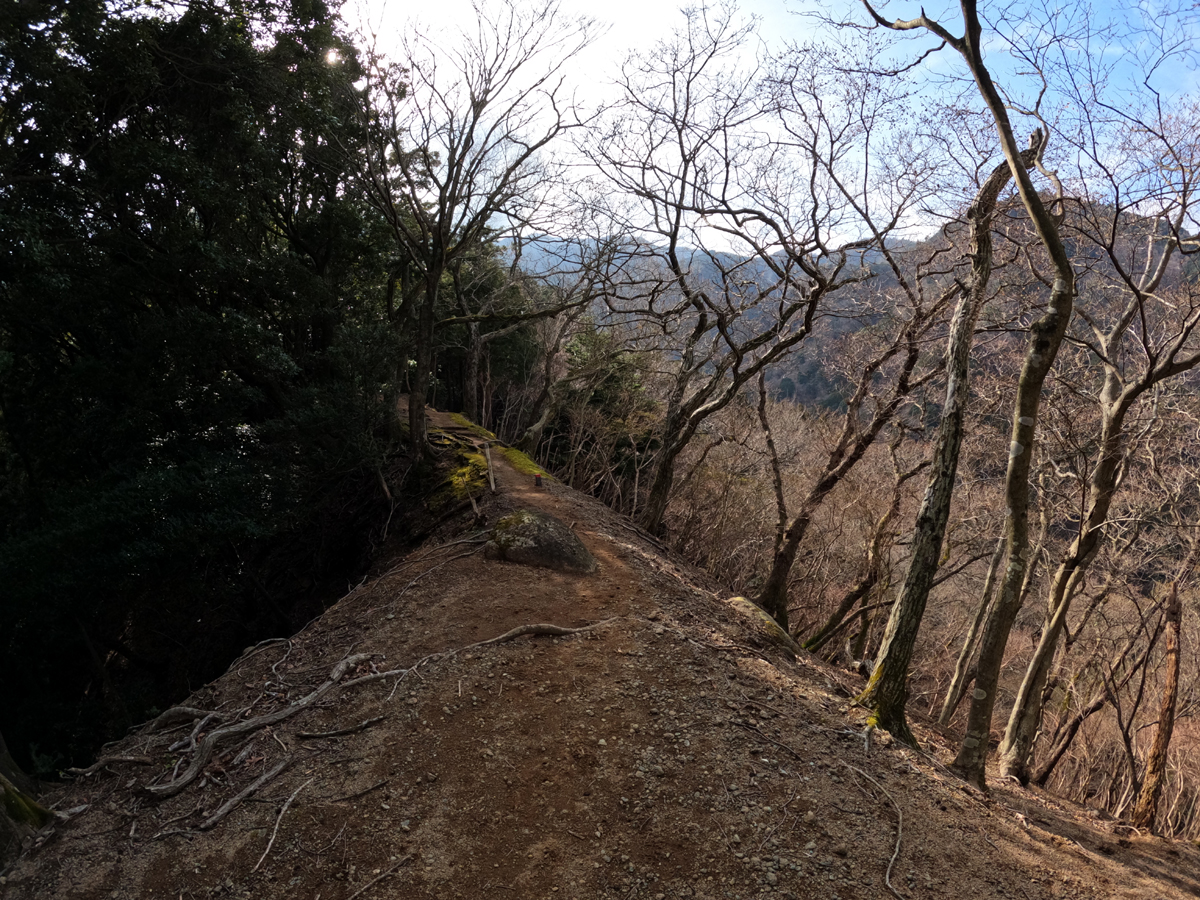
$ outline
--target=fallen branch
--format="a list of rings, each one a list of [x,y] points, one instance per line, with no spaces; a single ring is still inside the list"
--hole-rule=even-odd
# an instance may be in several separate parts
[[[406,857],[356,891],[355,893],[346,898],[346,900],[354,900],[376,884],[381,881],[390,876],[397,870],[409,862],[412,858],[411,855]]]
[[[275,841],[280,824],[284,815],[298,794],[315,779],[311,778],[302,784],[292,793],[284,804],[275,822],[270,839],[264,852],[252,870],[252,873],[257,871],[267,857]]]
[[[163,785],[149,785],[144,789],[156,797],[169,797],[179,793],[193,781],[211,758],[217,746],[239,736],[282,721],[314,704],[339,685],[342,678],[350,668],[371,658],[373,654],[355,654],[345,658],[334,667],[327,681],[299,701],[270,713],[218,728],[208,733],[196,750],[191,763],[182,774]]]
[[[487,474],[492,494],[496,494],[496,485],[494,473],[494,466],[492,462],[490,450],[490,443],[484,443],[485,458],[487,463]]]
[[[898,818],[895,849],[889,862],[885,874],[885,884],[894,896],[901,900],[906,900],[891,884],[890,877],[901,848],[903,817],[900,807],[888,791],[875,779],[862,770],[848,763],[841,761],[843,765],[865,778],[877,787],[888,799],[896,810]]]
[[[296,737],[300,739],[316,739],[342,736],[357,733],[375,724],[384,720],[387,716],[379,716],[362,721],[355,725],[335,730],[323,732],[297,732]]]
[[[220,820],[245,799],[253,794],[269,781],[275,777],[293,761],[294,757],[288,756],[273,768],[262,775],[243,790],[220,806],[212,815],[199,825],[199,830],[208,830],[215,826]]]
[[[154,763],[149,757],[141,756],[107,756],[98,760],[86,768],[69,768],[64,770],[64,774],[70,775],[79,778],[89,776],[104,766],[116,763],[125,763],[139,765],[148,765]]]

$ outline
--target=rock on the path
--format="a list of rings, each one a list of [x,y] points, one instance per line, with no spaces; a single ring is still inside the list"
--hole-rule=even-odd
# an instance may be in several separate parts
[[[768,613],[748,599],[743,597],[734,597],[726,602],[744,615],[753,625],[756,631],[770,643],[796,656],[801,653],[801,648],[775,621]]]
[[[563,522],[543,512],[530,510],[520,510],[499,521],[493,529],[491,539],[485,546],[485,557],[526,565],[548,568],[558,571],[585,574],[595,572],[597,565],[595,559],[570,528]]]

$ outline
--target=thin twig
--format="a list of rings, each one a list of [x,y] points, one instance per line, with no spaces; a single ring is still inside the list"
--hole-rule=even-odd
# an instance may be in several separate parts
[[[430,654],[422,658],[408,668],[388,670],[360,676],[344,683],[342,687],[347,688],[361,684],[395,676],[403,677],[410,673],[416,674],[417,668],[428,662],[449,657],[480,647],[507,642],[521,636],[532,635],[568,636],[584,632],[605,624],[618,617],[611,617],[588,625],[575,628],[568,628],[551,624],[538,623],[519,626],[496,637],[481,641],[462,647]]]
[[[901,809],[890,793],[875,779],[864,771],[844,761],[839,761],[845,766],[865,778],[877,787],[888,799],[896,810],[898,818],[896,844],[885,873],[885,883],[892,894],[901,900],[906,900],[891,884],[890,877],[901,848],[903,818]]]
[[[299,786],[291,795],[284,804],[276,820],[270,839],[264,852],[252,870],[252,873],[257,871],[269,853],[276,838],[280,823],[284,815],[296,797],[307,785],[315,779],[311,778]]]
[[[98,760],[90,766],[84,769],[74,768],[67,768],[64,773],[79,778],[94,774],[99,768],[116,763],[124,763],[140,765],[147,765],[153,762],[149,757],[141,756],[107,756]]]
[[[383,779],[383,780],[365,789],[340,797],[323,800],[323,802],[334,803],[344,802],[350,800],[355,799],[373,791],[387,784],[391,779]]]
[[[377,716],[379,717],[370,718],[355,725],[335,730],[323,732],[297,732],[296,737],[302,739],[314,739],[325,738],[348,735],[362,731],[374,724],[384,720],[387,716]]]
[[[412,859],[411,854],[395,864],[388,870],[378,876],[351,895],[345,900],[354,900],[376,884],[386,878],[391,876],[395,871],[407,863]]]
[[[736,725],[752,732],[760,738],[787,751],[796,759],[804,759],[807,758],[797,751],[789,746],[771,738],[764,734],[757,728],[746,723],[738,722]]]
[[[475,541],[479,546],[469,551],[451,557],[433,566],[419,574],[406,584],[407,585],[391,598],[392,605],[402,597],[419,581],[440,568],[451,563],[468,557],[478,552],[486,541]]]

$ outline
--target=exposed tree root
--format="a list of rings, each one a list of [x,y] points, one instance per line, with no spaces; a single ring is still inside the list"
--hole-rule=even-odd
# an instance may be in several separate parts
[[[219,720],[226,718],[213,711],[189,707],[179,706],[170,708],[162,713],[149,724],[146,729],[148,733],[152,733],[163,730],[166,728],[187,723],[208,717],[215,717]]]
[[[567,628],[550,624],[530,624],[519,626],[499,636],[455,649],[428,655],[409,667],[368,674],[342,682],[343,677],[355,666],[372,658],[375,654],[353,654],[343,659],[334,667],[326,681],[300,700],[272,712],[219,727],[208,733],[196,747],[191,762],[183,772],[165,784],[144,786],[144,791],[162,799],[176,795],[193,782],[212,758],[216,749],[238,737],[278,723],[315,704],[336,688],[344,689],[393,677],[397,678],[397,683],[422,665],[438,659],[448,658],[470,649],[507,642],[526,635],[568,636],[587,631],[612,620],[605,620],[577,628]],[[177,707],[165,712],[151,723],[151,731],[166,723],[175,723],[216,715],[208,711],[185,707]],[[324,737],[357,732],[379,721],[381,717],[367,720],[349,728],[321,733],[300,733],[300,737]],[[260,786],[261,779],[231,801],[234,805]],[[290,761],[291,757],[264,778],[272,777]],[[92,770],[106,763],[102,760],[93,766]],[[222,816],[229,811],[223,806],[219,812]]]
[[[339,729],[322,732],[297,732],[296,737],[300,739],[317,739],[341,736],[353,734],[363,730],[386,719],[386,716],[379,716],[367,719],[355,725]]]
[[[330,675],[329,679],[301,700],[270,713],[220,727],[209,733],[198,745],[191,763],[183,773],[166,784],[145,786],[145,790],[155,796],[164,798],[176,795],[188,786],[208,763],[217,747],[237,737],[280,722],[313,705],[336,687],[349,669],[372,658],[373,654],[355,654],[345,658],[335,666]]]
[[[241,791],[223,804],[199,826],[199,830],[209,830],[245,799],[250,796],[279,774],[294,760],[294,756],[288,756]]]

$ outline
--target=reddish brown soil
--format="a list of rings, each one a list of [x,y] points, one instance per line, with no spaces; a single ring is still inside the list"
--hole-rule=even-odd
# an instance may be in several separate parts
[[[936,732],[914,722],[927,754],[879,741],[868,752],[861,737],[863,715],[846,704],[857,679],[809,657],[793,662],[767,646],[704,579],[600,505],[550,481],[541,489],[497,459],[499,494],[482,505],[491,522],[510,508],[537,507],[573,525],[601,565],[594,576],[566,575],[484,559],[469,534],[441,534],[353,592],[293,639],[254,648],[186,704],[243,716],[264,714],[309,693],[347,653],[373,653],[377,671],[409,666],[429,653],[460,648],[530,622],[595,628],[567,637],[529,636],[434,659],[410,674],[332,692],[317,705],[224,751],[181,795],[156,803],[139,790],[154,779],[167,780],[184,751],[166,751],[188,728],[166,737],[135,733],[107,753],[149,756],[151,765],[113,764],[48,797],[58,811],[87,806],[57,826],[4,875],[4,900],[135,898],[302,898],[308,900],[443,898],[863,898],[1180,898],[1200,895],[1200,852],[1103,821],[1046,795],[1001,783],[985,798],[945,770],[950,748]],[[196,830],[203,817],[290,754],[292,764],[207,831]],[[383,719],[351,735],[300,738],[377,718]]]

